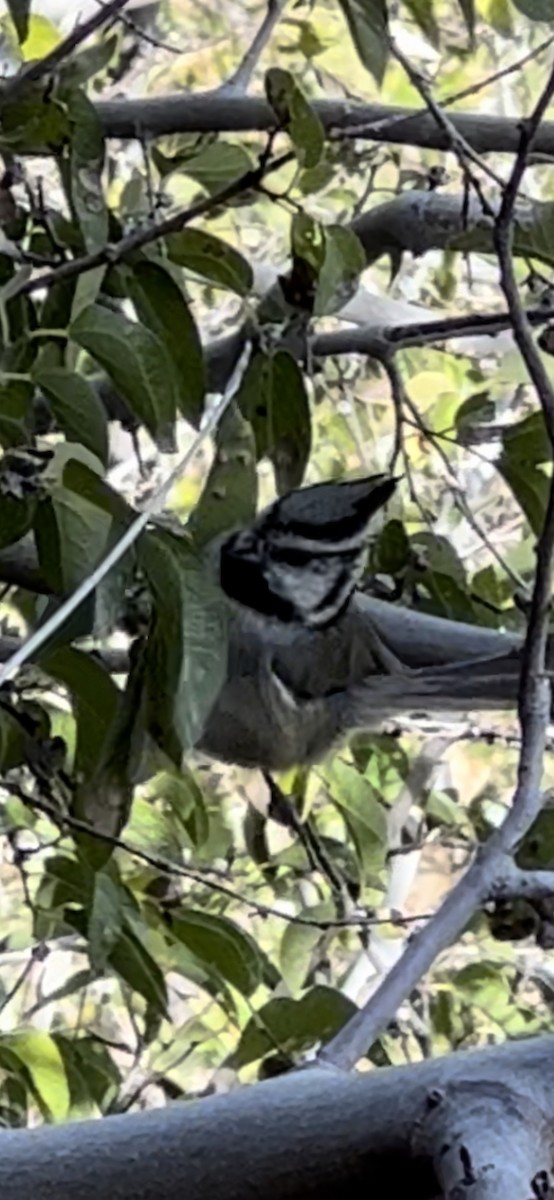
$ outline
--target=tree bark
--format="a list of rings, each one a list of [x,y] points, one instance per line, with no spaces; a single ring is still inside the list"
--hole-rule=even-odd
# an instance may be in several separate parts
[[[441,1192],[432,1163],[441,1150],[435,1134],[455,1140],[457,1125],[463,1117],[463,1144],[473,1137],[469,1154],[475,1175],[483,1171],[488,1190],[469,1191],[471,1196],[505,1196],[500,1186],[514,1157],[522,1188],[519,1200],[533,1195],[533,1179],[550,1170],[551,1152],[549,1130],[554,1120],[554,1038],[547,1037],[453,1055],[407,1067],[350,1075],[312,1068],[221,1096],[148,1112],[31,1130],[3,1130],[0,1163],[0,1190],[3,1200],[91,1200],[108,1196],[118,1200],[240,1200],[262,1196],[267,1200],[333,1200],[342,1186],[351,1200],[371,1195],[410,1196],[411,1200],[430,1200]],[[463,1184],[468,1158],[463,1154],[449,1165],[448,1183]],[[449,1122],[437,1123],[436,1110],[441,1107]],[[533,1120],[525,1130],[522,1115],[533,1113]],[[517,1156],[512,1154],[512,1139],[517,1135]]]

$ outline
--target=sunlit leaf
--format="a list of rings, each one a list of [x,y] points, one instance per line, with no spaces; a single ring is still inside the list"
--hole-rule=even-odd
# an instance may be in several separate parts
[[[68,1118],[70,1103],[69,1088],[62,1058],[54,1039],[47,1033],[33,1028],[0,1038],[0,1052],[5,1047],[22,1063],[29,1075],[33,1088],[42,1106],[53,1120],[62,1121]]]

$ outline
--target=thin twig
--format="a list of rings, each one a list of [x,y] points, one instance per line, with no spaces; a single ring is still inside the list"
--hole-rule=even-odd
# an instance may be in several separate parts
[[[218,90],[219,94],[245,95],[247,91],[254,71],[261,55],[274,30],[280,19],[287,0],[266,0],[266,13],[250,45],[236,70]]]
[[[318,929],[323,932],[333,929],[354,929],[387,925],[401,926],[418,923],[429,919],[430,913],[421,913],[402,916],[390,914],[380,917],[354,914],[347,918],[332,918],[318,919],[286,913],[241,894],[219,879],[209,878],[209,874],[216,874],[209,866],[201,870],[176,863],[131,844],[124,839],[97,829],[93,826],[67,813],[61,814],[58,808],[46,799],[30,795],[14,782],[10,781],[4,787],[27,807],[46,816],[58,827],[87,835],[115,849],[121,850],[170,878],[182,878],[206,888],[233,901],[263,918],[274,917],[285,922]]]
[[[211,212],[243,192],[256,188],[263,176],[283,166],[295,157],[293,152],[286,152],[270,163],[262,153],[258,166],[248,171],[238,179],[230,183],[215,193],[198,201],[186,209],[180,210],[162,222],[150,224],[135,230],[115,244],[110,244],[90,253],[62,264],[53,270],[26,281],[9,293],[11,299],[18,295],[28,295],[61,282],[66,282],[103,264],[114,265],[120,262],[130,254],[170,234],[180,231],[194,220]]]

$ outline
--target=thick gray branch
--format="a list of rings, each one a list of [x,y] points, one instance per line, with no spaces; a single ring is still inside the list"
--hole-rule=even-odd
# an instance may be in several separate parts
[[[119,138],[152,137],[181,132],[229,132],[268,131],[275,126],[274,113],[265,100],[255,97],[229,96],[214,91],[195,95],[173,94],[135,100],[121,99],[96,102],[106,136]],[[337,99],[315,101],[313,105],[327,130],[351,130],[356,126],[356,136],[370,140],[441,149],[448,149],[449,140],[430,114],[420,111],[384,105],[358,105]],[[518,152],[520,138],[518,118],[506,118],[466,112],[449,114],[449,119],[462,136],[479,152]],[[543,122],[533,146],[534,153],[554,154],[554,121]]]
[[[148,1112],[31,1130],[3,1130],[0,1163],[0,1190],[3,1200],[93,1200],[100,1196],[131,1200],[241,1200],[260,1195],[269,1200],[332,1200],[342,1187],[351,1200],[373,1195],[410,1196],[411,1200],[431,1200],[439,1190],[432,1166],[434,1139],[424,1146],[413,1137],[419,1128],[427,1134],[426,1121],[435,1097],[464,1089],[465,1112],[453,1110],[447,1133],[456,1136],[456,1115],[464,1117],[465,1129],[474,1110],[482,1114],[483,1088],[496,1089],[495,1129],[504,1129],[504,1165],[510,1156],[512,1131],[520,1113],[533,1111],[533,1136],[529,1138],[527,1191],[521,1191],[521,1200],[532,1193],[531,1178],[549,1165],[549,1140],[540,1133],[554,1118],[554,1038],[540,1038],[432,1060],[413,1066],[353,1076],[317,1069],[291,1074],[226,1095]],[[495,1153],[491,1163],[491,1174],[499,1168]]]

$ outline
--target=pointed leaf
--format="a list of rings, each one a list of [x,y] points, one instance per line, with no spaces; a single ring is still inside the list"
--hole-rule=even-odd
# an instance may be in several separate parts
[[[203,962],[244,995],[251,995],[262,981],[262,963],[255,941],[228,918],[191,910],[171,921],[171,928],[175,937],[182,942]]]
[[[173,365],[165,346],[153,332],[137,322],[133,322],[119,313],[111,312],[99,305],[88,305],[73,322],[70,328],[70,336],[96,359],[113,381],[116,389],[124,398],[133,412],[146,427],[161,450],[172,450],[174,446],[174,426],[177,402]]]
[[[272,107],[282,128],[287,130],[294,145],[300,166],[310,168],[317,166],[322,155],[325,142],[325,134],[321,121],[306,99],[292,74],[279,67],[267,70],[265,78],[265,88],[268,101]]]
[[[153,593],[156,607],[156,622],[147,647],[148,725],[153,737],[163,746],[166,734],[174,728],[183,751],[191,748],[201,735],[208,715],[224,682],[227,664],[226,633],[227,608],[223,596],[210,571],[182,540],[157,529],[146,532],[138,547],[139,559]]]
[[[372,74],[378,85],[382,84],[388,57],[388,44],[387,40],[388,24],[386,5],[383,0],[339,0],[342,9],[347,22],[354,45],[362,62]]]
[[[101,121],[93,104],[83,91],[74,89],[69,102],[69,115],[71,131],[70,165],[71,185],[71,197],[87,251],[93,252],[106,246],[108,239],[109,217],[102,184],[102,173],[104,161],[104,141]]]
[[[256,514],[257,478],[254,437],[250,424],[244,420],[236,407],[232,406],[225,413],[217,429],[215,456],[204,489],[187,525],[187,530],[192,534],[197,545],[203,545],[225,530],[248,525]]]
[[[201,343],[192,315],[181,290],[172,278],[168,270],[160,264],[145,259],[136,263],[126,272],[129,294],[140,321],[154,332],[164,344],[174,366],[176,399],[179,409],[183,416],[197,428],[202,415],[205,389],[204,366]]]
[[[48,398],[56,424],[70,442],[80,442],[94,454],[106,465],[108,458],[108,441],[107,424],[105,411],[95,391],[85,377],[62,368],[51,369],[38,365],[32,377]]]
[[[54,1039],[48,1034],[39,1030],[27,1030],[0,1039],[0,1048],[6,1048],[21,1061],[30,1077],[35,1092],[41,1104],[55,1121],[65,1121],[69,1115],[70,1097],[66,1074],[62,1058]]]
[[[204,278],[231,290],[242,296],[247,296],[252,287],[253,279],[252,269],[247,261],[230,245],[213,235],[197,229],[184,229],[183,231],[169,235],[166,239],[167,252],[172,261]]]
[[[122,935],[124,916],[124,898],[122,890],[106,871],[102,870],[96,873],[91,907],[88,916],[87,935],[88,949],[91,966],[100,974],[105,970],[109,956]]]

